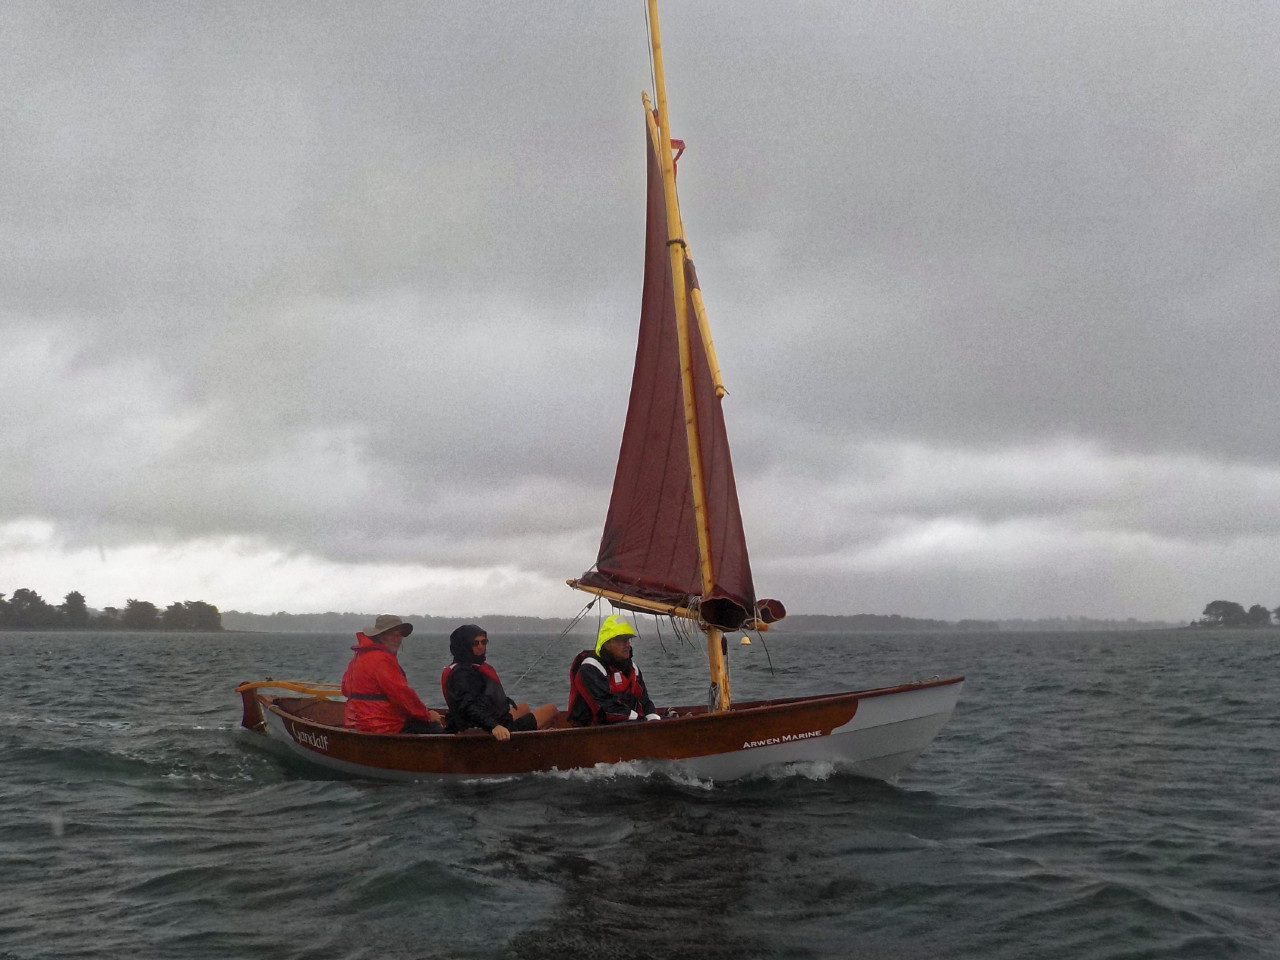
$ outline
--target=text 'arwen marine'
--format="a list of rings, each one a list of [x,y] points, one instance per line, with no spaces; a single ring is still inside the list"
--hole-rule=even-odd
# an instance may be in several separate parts
[[[823,736],[822,730],[815,730],[797,734],[790,734],[775,738],[770,738],[757,741],[750,741],[744,742],[742,749],[746,749],[766,746]]]

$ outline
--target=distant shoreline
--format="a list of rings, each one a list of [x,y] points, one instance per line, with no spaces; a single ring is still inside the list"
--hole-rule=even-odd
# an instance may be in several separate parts
[[[1187,622],[1092,619],[1083,617],[1062,618],[949,621],[893,615],[864,614],[844,615],[795,614],[771,626],[769,635],[796,633],[951,633],[962,634],[982,632],[1111,632],[1141,630],[1171,630],[1188,627]],[[299,633],[356,632],[372,623],[375,615],[346,612],[329,612],[317,614],[260,614],[231,610],[222,612],[223,627],[228,631],[262,633]],[[547,618],[500,615],[473,617],[448,617],[412,615],[403,617],[417,630],[431,635],[447,635],[461,623],[476,622],[495,634],[557,634],[565,632],[573,621],[569,618]],[[588,616],[576,624],[571,633],[590,635],[595,629],[595,616]]]
[[[765,636],[849,634],[861,635],[946,634],[961,636],[982,633],[1031,633],[1218,632],[1229,634],[1279,630],[1277,626],[1230,626],[1193,622],[1078,620],[1054,620],[1034,621],[1016,620],[982,621],[982,627],[938,621],[923,621],[930,626],[910,626],[902,623],[910,618],[876,617],[889,623],[868,625],[866,618],[873,615],[830,616],[826,615],[798,615],[771,627]],[[354,634],[360,627],[288,624],[278,615],[270,615],[275,623],[261,627],[232,627],[219,630],[136,630],[95,626],[26,626],[0,625],[0,633],[96,634],[107,633],[153,636],[267,636],[275,634]],[[565,632],[570,621],[551,618],[521,618],[505,615],[501,617],[462,618],[407,618],[423,636],[447,637],[454,627],[465,622],[481,623],[494,634],[554,636]],[[588,637],[594,633],[594,624],[578,623],[569,634]],[[434,623],[418,624],[419,620],[445,622],[447,627]],[[728,631],[729,637],[753,631]],[[301,614],[299,618],[322,616]]]
[[[947,634],[1057,632],[1111,632],[1169,630],[1241,629],[1186,621],[1182,622],[1064,618],[947,621],[894,615],[857,614],[853,615],[796,614],[770,626],[766,636],[794,634],[858,634],[891,633]],[[319,614],[259,614],[237,611],[222,612],[222,630],[166,629],[132,630],[115,626],[108,628],[98,624],[73,627],[65,625],[27,626],[0,624],[0,633],[34,632],[45,633],[133,633],[210,636],[219,634],[338,633],[353,634],[372,623],[376,615],[331,612]],[[589,635],[595,632],[595,616],[587,617],[572,626],[571,618],[547,618],[500,615],[476,617],[419,616],[404,617],[422,634],[446,636],[461,623],[476,622],[495,634]],[[731,635],[749,631],[732,631]]]

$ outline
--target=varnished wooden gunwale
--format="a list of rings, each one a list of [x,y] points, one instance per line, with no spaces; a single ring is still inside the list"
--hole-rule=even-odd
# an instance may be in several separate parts
[[[674,708],[679,717],[653,722],[579,728],[562,728],[514,734],[504,743],[479,732],[452,736],[425,736],[364,733],[300,718],[279,707],[276,696],[246,692],[246,721],[251,721],[248,699],[251,695],[262,710],[276,715],[297,747],[316,756],[317,763],[329,760],[368,770],[375,777],[379,771],[424,775],[496,776],[573,769],[638,760],[683,760],[736,753],[765,741],[799,740],[825,736],[852,720],[861,700],[958,683],[962,676],[862,691],[734,704],[730,711],[708,714],[705,706]],[[261,732],[265,724],[248,722],[243,725]]]

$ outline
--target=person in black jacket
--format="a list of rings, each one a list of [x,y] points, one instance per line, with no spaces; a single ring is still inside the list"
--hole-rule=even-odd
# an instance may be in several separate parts
[[[660,720],[642,676],[632,659],[631,639],[636,636],[635,630],[624,618],[616,615],[605,619],[599,631],[595,648],[578,654],[570,668],[570,691],[568,721],[575,726],[603,725],[640,720]]]
[[[555,722],[559,712],[553,703],[532,710],[527,703],[517,703],[506,696],[495,669],[486,662],[488,641],[487,632],[476,624],[463,624],[450,635],[450,650],[454,661],[442,671],[441,683],[448,710],[447,730],[455,733],[474,728],[486,730],[497,740],[508,740],[512,731],[526,731],[546,728]]]

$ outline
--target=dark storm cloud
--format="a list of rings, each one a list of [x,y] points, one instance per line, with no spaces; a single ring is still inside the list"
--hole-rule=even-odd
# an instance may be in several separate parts
[[[739,203],[720,204],[715,190],[687,190],[687,205],[742,239],[758,234],[757,247],[741,259],[780,324],[799,322],[802,335],[785,341],[805,350],[813,403],[801,418],[847,422],[850,411],[874,434],[1016,442],[1048,434],[1083,435],[1129,448],[1198,450],[1257,460],[1280,439],[1261,414],[1272,403],[1279,342],[1263,334],[1280,305],[1280,253],[1273,226],[1280,218],[1280,192],[1274,188],[1274,134],[1280,115],[1274,92],[1280,57],[1271,43],[1277,13],[1269,8],[1179,5],[1131,15],[1111,4],[1028,11],[972,5],[848,8],[815,28],[802,24],[804,55],[771,60],[749,91],[755,108],[761,92],[782,88],[754,132],[770,147],[745,153],[742,181],[770,184]],[[722,118],[743,90],[724,83],[712,111]],[[738,156],[742,125],[707,148]],[[719,62],[692,86],[700,90],[729,67]]]
[[[66,548],[240,536],[325,563],[407,562],[476,570],[506,563],[551,581],[590,563],[608,492],[629,380],[641,266],[643,129],[638,93],[649,81],[640,4],[9,5],[3,13],[0,221],[10,254],[0,264],[1,522],[51,521]],[[674,133],[690,143],[679,169],[685,218],[731,393],[726,408],[757,566],[813,609],[861,609],[876,594],[923,614],[1031,612],[1052,599],[1037,570],[1111,570],[1115,611],[1136,594],[1162,597],[1136,613],[1169,612],[1174,587],[1206,568],[1244,576],[1257,554],[1239,538],[1280,536],[1276,419],[1280,300],[1280,177],[1275,176],[1279,10],[1256,4],[1170,4],[1146,10],[1083,2],[1031,10],[996,4],[667,4],[663,11]]]

